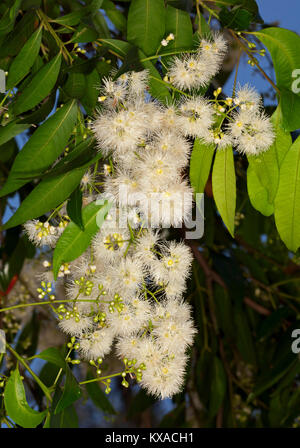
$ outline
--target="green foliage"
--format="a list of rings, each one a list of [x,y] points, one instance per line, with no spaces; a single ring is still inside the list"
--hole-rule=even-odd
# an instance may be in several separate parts
[[[0,69],[6,71],[6,93],[0,93],[0,218],[9,216],[5,223],[1,222],[0,327],[5,329],[7,341],[13,347],[10,358],[0,354],[0,425],[16,425],[26,428],[74,428],[79,426],[76,404],[93,405],[92,411],[117,422],[126,413],[126,424],[138,426],[150,421],[154,427],[222,426],[226,427],[290,427],[299,424],[299,359],[291,350],[291,331],[299,327],[300,165],[300,138],[290,132],[300,129],[300,94],[293,88],[296,77],[294,70],[300,69],[299,36],[290,30],[262,25],[257,4],[255,0],[224,0],[209,2],[170,0],[95,0],[77,1],[4,0],[0,6]],[[205,193],[205,232],[201,239],[189,242],[195,257],[186,297],[193,309],[198,331],[186,375],[186,387],[172,400],[173,408],[162,420],[156,399],[141,390],[136,394],[124,391],[124,412],[119,413],[100,386],[109,384],[99,380],[90,367],[84,382],[80,379],[74,343],[67,355],[65,345],[47,348],[39,352],[44,329],[55,318],[52,306],[32,306],[32,302],[39,302],[36,291],[29,288],[22,267],[30,260],[34,263],[40,255],[22,232],[22,224],[31,219],[59,219],[61,210],[68,215],[68,223],[55,248],[51,267],[56,278],[62,265],[76,259],[86,250],[108,214],[111,204],[84,203],[82,176],[90,169],[90,175],[103,162],[101,148],[96,148],[90,125],[103,103],[98,99],[101,81],[112,73],[116,78],[126,71],[147,69],[150,76],[149,95],[168,105],[192,92],[179,93],[165,77],[168,65],[176,55],[195,51],[200,36],[209,36],[213,27],[227,28],[234,39],[229,45],[229,57],[220,76],[204,92],[212,100],[214,89],[236,73],[239,81],[239,67],[233,64],[235,45],[255,64],[260,66],[260,57],[250,44],[259,42],[269,51],[276,75],[276,87],[271,81],[269,97],[276,93],[276,104],[267,109],[274,127],[275,139],[269,150],[257,156],[243,156],[230,147],[220,150],[195,138],[190,160],[189,179],[195,193]],[[32,311],[22,323],[9,294],[16,291],[16,284],[27,292],[17,306]],[[37,375],[31,370],[36,359],[43,364]],[[227,83],[221,96],[224,100],[233,93]],[[165,48],[160,42],[171,34],[175,35]],[[13,193],[21,202],[14,211]],[[182,238],[182,233],[173,228],[175,237]],[[269,82],[273,75],[268,72],[265,76]],[[27,143],[19,149],[23,136]],[[101,368],[109,376],[105,362]]]

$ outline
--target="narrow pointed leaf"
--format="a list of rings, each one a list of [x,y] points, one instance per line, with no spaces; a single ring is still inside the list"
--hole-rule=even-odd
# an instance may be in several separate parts
[[[53,258],[53,270],[55,279],[56,279],[59,269],[62,263],[71,261],[77,258],[86,250],[90,243],[92,238],[96,233],[103,222],[111,206],[111,203],[106,203],[103,205],[98,205],[95,203],[91,203],[84,208],[82,212],[84,231],[80,230],[76,223],[70,222],[58,241],[55,248]]]
[[[60,53],[40,69],[24,89],[16,100],[14,104],[14,114],[20,114],[31,109],[37,105],[50,93],[56,82],[59,73],[61,62],[61,55]]]
[[[236,201],[236,180],[232,147],[227,147],[227,148],[219,150],[216,153],[213,169],[212,178],[213,193],[216,204],[224,223],[232,236],[234,236],[234,225]]]
[[[32,178],[36,177],[42,172],[46,170],[57,158],[60,155],[67,143],[76,121],[77,115],[77,109],[75,101],[71,101],[60,109],[38,128],[17,156],[14,163],[6,183],[0,192],[0,197],[8,194],[19,188],[26,183]]]
[[[190,163],[190,181],[193,188],[195,194],[198,193],[204,193],[205,186],[210,172],[213,156],[215,148],[215,145],[210,145],[202,143],[199,139],[195,139],[192,153]]]
[[[40,27],[33,33],[12,63],[9,70],[6,87],[10,89],[15,86],[27,75],[35,60],[39,52],[42,36],[42,28]]]

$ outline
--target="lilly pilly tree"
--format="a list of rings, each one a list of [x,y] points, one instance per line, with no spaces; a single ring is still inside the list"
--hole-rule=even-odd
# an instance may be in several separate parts
[[[299,422],[299,361],[292,335],[297,336],[299,308],[299,245],[300,185],[298,128],[300,105],[297,76],[300,66],[299,37],[289,30],[265,26],[254,0],[202,1],[125,0],[61,1],[19,0],[1,3],[0,36],[0,67],[5,78],[5,91],[1,95],[0,161],[1,179],[1,293],[0,326],[6,338],[6,351],[0,355],[1,425],[8,427],[57,427],[90,426],[85,420],[79,422],[75,409],[90,397],[96,407],[116,420],[131,419],[136,426],[152,425],[210,427],[297,426]],[[204,194],[205,230],[200,240],[185,240],[182,223],[191,211],[180,199],[189,193]],[[246,56],[250,70],[259,71],[269,84],[274,105],[266,109],[254,86],[239,86],[239,65]],[[162,417],[153,412],[153,404],[165,398],[172,399],[172,411]],[[110,398],[122,393],[127,412],[113,409]],[[147,202],[152,198],[163,207],[150,212],[155,229],[149,229]],[[260,66],[267,51],[274,68],[276,80]],[[131,203],[123,203],[120,186],[133,195]],[[126,211],[125,227],[115,222]],[[234,84],[225,83],[233,71]],[[138,392],[130,387],[137,383],[141,386]],[[101,412],[94,426],[101,426]]]

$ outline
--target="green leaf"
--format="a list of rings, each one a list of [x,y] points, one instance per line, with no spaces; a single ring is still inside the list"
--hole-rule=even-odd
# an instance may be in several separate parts
[[[24,428],[34,428],[40,424],[46,415],[46,411],[42,412],[38,412],[32,409],[28,404],[26,399],[24,387],[18,369],[12,371],[11,375],[7,381],[4,393],[4,400],[6,411],[9,417],[17,424]]]
[[[71,195],[67,205],[67,212],[70,219],[82,230],[84,230],[84,228],[82,218],[82,192],[79,186],[73,192]]]
[[[225,396],[226,390],[226,376],[224,368],[222,363],[218,357],[214,357],[213,362],[213,370],[212,375],[211,392],[209,406],[209,414],[210,418],[214,417],[217,413],[219,409],[223,402]]]
[[[17,156],[14,163],[6,183],[0,193],[0,197],[8,194],[19,188],[27,182],[26,176],[33,178],[37,176],[48,168],[57,158],[60,155],[67,143],[76,121],[77,115],[77,109],[75,101],[71,101],[61,108],[38,128]]]
[[[247,171],[247,187],[250,201],[253,207],[261,213],[266,216],[271,216],[274,212],[274,206],[268,202],[268,192],[261,183],[255,172],[254,168],[249,164]]]
[[[77,31],[74,35],[71,40],[71,42],[76,43],[86,43],[95,41],[98,37],[98,35],[97,31],[93,28],[84,24],[80,24],[82,25],[78,26]]]
[[[164,38],[165,28],[165,13],[164,0],[132,0],[129,8],[127,28],[127,40],[141,49],[146,56],[154,55],[160,46],[160,42]]]
[[[10,67],[7,79],[6,87],[8,90],[15,86],[27,75],[35,60],[39,52],[42,36],[42,26],[35,31],[16,57],[13,61]]]
[[[289,150],[284,159],[281,166],[279,184],[277,195],[275,199],[275,221],[277,229],[281,238],[289,250],[296,251],[300,245],[300,228],[299,224],[300,208],[300,137],[298,137]]]
[[[72,404],[66,408],[61,412],[55,415],[55,410],[57,405],[59,401],[62,397],[62,392],[61,387],[57,385],[55,391],[51,408],[50,415],[50,423],[48,420],[48,424],[50,428],[78,428],[78,417],[75,408]]]
[[[37,347],[40,328],[40,322],[38,318],[36,310],[34,310],[32,314],[31,318],[27,324],[26,324],[18,338],[17,343],[15,349],[17,352],[23,356],[29,357],[34,355],[36,351]]]
[[[190,181],[193,188],[195,194],[198,193],[204,193],[205,186],[210,172],[213,157],[215,148],[215,145],[210,145],[203,143],[198,139],[195,139],[193,150],[191,155],[190,166]]]
[[[6,11],[3,15],[0,21],[0,36],[4,35],[10,32],[13,28],[18,11],[19,11],[22,0],[15,0],[15,1],[11,7],[11,8],[6,10]]]
[[[241,7],[237,7],[230,10],[223,6],[219,14],[220,21],[222,26],[226,28],[230,28],[235,30],[240,31],[248,29],[251,23],[253,18],[253,14],[248,10]]]
[[[76,11],[74,11],[72,12],[56,18],[51,21],[54,22],[58,24],[72,26],[77,25],[80,21],[81,19],[86,13],[84,9]]]
[[[27,123],[21,123],[17,121],[13,121],[11,122],[5,126],[0,126],[0,145],[2,145],[7,142],[14,137],[18,135],[31,126]]]
[[[107,16],[116,27],[119,30],[123,33],[125,33],[126,32],[127,22],[125,17],[119,9],[117,9],[113,2],[109,0],[103,0],[102,5],[102,9],[104,9],[107,15]]]
[[[87,113],[91,115],[93,112],[97,104],[98,94],[98,89],[100,84],[100,80],[99,75],[96,69],[95,69],[90,73],[86,75],[85,76],[85,83],[86,87],[85,92],[82,98],[81,97],[81,102]]]
[[[53,269],[55,280],[56,278],[60,267],[62,263],[71,261],[79,257],[88,247],[92,238],[100,228],[112,204],[107,202],[103,205],[98,205],[95,203],[91,203],[83,209],[82,214],[83,219],[84,231],[80,230],[76,224],[72,222],[70,222],[58,241],[53,255]]]
[[[85,75],[81,73],[69,73],[69,75],[67,81],[63,87],[64,92],[70,97],[73,98],[80,98],[84,95],[86,86]]]
[[[132,47],[130,43],[116,39],[100,39],[101,43],[105,46],[109,48],[112,52],[116,54],[122,58],[124,58]]]
[[[105,413],[110,414],[116,414],[116,412],[106,395],[102,390],[97,383],[98,382],[92,382],[90,383],[86,383],[85,386],[88,393],[94,404]],[[90,380],[95,378],[94,377],[90,371],[87,373],[87,377],[86,380]]]
[[[154,97],[165,103],[171,103],[171,96],[168,88],[162,80],[160,74],[151,61],[145,61],[145,55],[139,50],[138,52],[141,63],[144,68],[148,70],[149,76],[149,84],[150,94]]]
[[[282,112],[283,118],[283,125],[286,130],[291,131],[295,130],[300,129],[300,97],[294,93],[284,89],[281,89],[280,102],[280,107]]]
[[[34,357],[35,358],[39,358],[49,362],[55,365],[64,370],[66,370],[67,365],[65,360],[63,356],[60,351],[56,348],[55,347],[51,347],[49,348],[44,350]]]
[[[300,37],[295,33],[289,30],[277,27],[270,27],[254,33],[254,34],[267,48],[271,55],[274,66],[278,88],[283,91],[283,100],[281,100],[281,106],[283,113],[283,124],[286,129],[292,131],[300,127],[300,121],[298,112],[299,110],[299,101],[294,97],[293,86],[295,70],[299,70],[300,64],[300,54],[298,50],[300,43]],[[290,96],[287,92],[291,92]]]
[[[24,89],[22,93],[17,98],[14,104],[14,114],[20,114],[31,109],[41,102],[51,91],[55,84],[59,73],[61,62],[61,53],[60,53],[55,57],[48,63],[41,68],[35,75],[30,82]]]
[[[59,400],[55,409],[54,414],[58,414],[68,407],[73,403],[79,399],[81,394],[81,390],[79,385],[76,379],[72,373],[71,369],[67,366],[66,373],[66,378],[62,396]]]
[[[62,174],[56,177],[51,177],[43,179],[24,200],[13,216],[7,221],[3,227],[4,230],[22,224],[28,220],[36,218],[44,214],[53,209],[66,200],[78,185],[85,171],[85,168],[80,168]]]
[[[235,313],[234,318],[236,337],[236,344],[241,355],[245,362],[254,365],[256,364],[256,354],[252,336],[247,317],[243,309],[236,305]]]
[[[283,129],[282,122],[282,115],[279,107],[277,108],[271,119],[274,129],[275,137],[274,142],[268,151],[264,152],[257,156],[248,156],[249,165],[248,170],[248,189],[249,195],[252,205],[268,217],[273,211],[273,203],[278,189],[279,179],[279,169],[284,158],[292,143],[291,135]]]
[[[219,212],[224,222],[232,237],[234,237],[234,225],[236,201],[236,180],[232,147],[230,146],[224,149],[217,150],[214,163],[212,175],[212,180],[213,194]]]
[[[174,40],[169,42],[168,49],[172,50],[187,49],[191,49],[193,45],[193,30],[191,21],[190,16],[187,12],[171,7],[169,4],[167,7],[166,14],[165,35],[167,36],[171,33],[173,33],[175,38]]]

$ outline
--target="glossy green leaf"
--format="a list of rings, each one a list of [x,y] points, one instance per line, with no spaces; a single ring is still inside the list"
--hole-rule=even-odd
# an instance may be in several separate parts
[[[261,183],[254,169],[250,164],[247,171],[247,187],[250,201],[253,207],[261,213],[266,216],[271,216],[274,212],[274,208],[273,204],[270,204],[268,200],[268,192]]]
[[[105,46],[109,48],[113,53],[123,58],[124,58],[132,47],[130,43],[116,39],[109,39],[103,38],[105,39],[100,39],[101,43]]]
[[[286,130],[292,131],[300,127],[300,121],[297,114],[299,110],[299,102],[295,99],[293,95],[299,92],[293,92],[293,84],[295,80],[294,75],[295,71],[300,69],[300,54],[298,50],[300,43],[300,36],[289,30],[277,27],[270,27],[254,33],[257,38],[267,47],[271,55],[276,75],[277,84],[280,90],[292,92],[293,96],[283,92],[284,101],[281,104],[283,115],[283,124]]]
[[[164,38],[165,28],[165,9],[163,0],[132,0],[129,8],[127,28],[127,40],[141,49],[146,56],[155,55],[160,46],[160,42]]]
[[[0,192],[0,197],[8,194],[19,188],[27,182],[29,177],[34,178],[47,169],[57,158],[61,153],[65,147],[76,122],[77,116],[77,108],[74,100],[60,108],[60,109],[38,128],[17,156],[13,165],[6,183]]]
[[[168,5],[166,10],[166,14],[165,35],[167,36],[171,33],[173,33],[175,38],[174,40],[170,42],[167,48],[169,50],[189,49],[192,48],[193,42],[193,30],[191,21],[190,16],[187,12],[171,7],[173,6]]]
[[[213,195],[219,212],[222,218],[224,223],[232,236],[234,236],[234,225],[236,201],[236,180],[233,155],[232,147],[227,147],[227,148],[218,150],[216,153],[215,159],[213,167],[212,178]]]
[[[55,391],[51,408],[50,417],[48,420],[48,426],[51,428],[78,428],[78,417],[75,409],[73,404],[65,408],[59,413],[55,415],[55,410],[57,406],[59,401],[62,397],[63,393],[60,386],[57,385]]]
[[[107,16],[116,27],[119,30],[123,33],[127,32],[126,31],[126,28],[127,22],[125,17],[122,12],[118,9],[117,9],[115,5],[112,1],[108,0],[103,0],[102,5],[102,9],[106,12]]]
[[[30,124],[24,123],[25,124],[16,121],[12,121],[5,126],[0,126],[0,145],[2,145],[7,142],[14,137],[18,135],[30,127]]]
[[[55,347],[51,347],[49,348],[44,350],[34,357],[35,358],[39,358],[51,363],[64,370],[66,370],[67,365],[65,360],[63,356],[60,351],[56,348]]]
[[[58,402],[54,412],[56,414],[58,414],[68,407],[80,398],[81,392],[80,387],[70,368],[68,367],[67,366],[65,384],[63,389],[63,393],[61,397]]]
[[[84,95],[86,87],[85,75],[82,73],[69,73],[69,75],[67,81],[63,87],[64,92],[70,97],[73,98],[80,98]]]
[[[62,263],[71,261],[77,258],[86,250],[90,243],[92,238],[100,228],[112,204],[107,202],[103,205],[98,205],[95,203],[91,203],[84,208],[82,212],[84,231],[80,230],[76,223],[70,222],[58,241],[53,255],[53,270],[55,279],[56,279],[59,269]]]
[[[39,52],[42,36],[42,26],[36,30],[28,40],[17,56],[13,61],[10,67],[7,79],[6,86],[8,90],[15,86],[27,75],[35,60]]]
[[[282,163],[280,170],[280,175],[278,191],[275,200],[275,221],[277,229],[281,238],[289,249],[295,252],[300,245],[300,228],[299,224],[300,208],[300,138],[298,137],[289,150]]]
[[[82,192],[79,186],[73,192],[71,195],[67,205],[67,212],[70,219],[82,230],[84,230],[84,228],[82,218]]]
[[[12,29],[14,25],[16,17],[18,13],[22,0],[15,0],[12,6],[6,10],[6,11],[3,15],[0,21],[0,36],[4,35],[10,32]]]
[[[95,41],[97,39],[98,35],[97,31],[93,28],[87,25],[83,24],[81,24],[77,29],[76,33],[74,33],[74,35],[71,40],[71,42],[76,43],[86,43]]]
[[[279,169],[284,158],[292,143],[291,135],[283,129],[282,122],[282,115],[279,107],[277,108],[271,119],[273,124],[275,137],[274,142],[268,150],[256,156],[248,156],[249,165],[248,172],[250,168],[248,186],[249,195],[253,206],[267,216],[271,215],[273,208],[273,203],[277,192],[279,181]],[[265,195],[267,195],[267,204],[265,201]],[[259,208],[255,207],[256,203]]]
[[[295,130],[300,129],[300,97],[294,93],[284,89],[281,89],[280,102],[280,107],[282,112],[283,118],[283,125],[286,130],[291,131]]]
[[[56,18],[52,20],[54,22],[58,24],[72,26],[77,25],[80,21],[81,19],[86,13],[84,9],[76,11],[72,11],[72,12]]]
[[[204,193],[205,186],[210,172],[213,157],[215,148],[215,145],[210,145],[203,143],[198,139],[195,139],[193,150],[191,155],[190,166],[190,181],[193,188],[195,194],[198,193]]]
[[[97,104],[97,101],[99,93],[100,80],[99,75],[96,69],[95,69],[90,73],[86,75],[85,76],[85,91],[83,97],[81,98],[81,102],[86,111],[91,116]]]
[[[42,412],[38,412],[32,409],[28,404],[26,399],[24,387],[18,369],[12,371],[11,375],[7,381],[4,393],[4,400],[6,411],[9,417],[17,424],[24,428],[34,428],[40,424],[45,417],[46,411]]]
[[[26,111],[31,109],[37,105],[50,93],[56,82],[59,73],[61,62],[61,55],[60,53],[49,62],[45,65],[39,70],[17,98],[14,104],[14,110],[15,114],[20,114]]]
[[[22,224],[28,220],[39,217],[51,210],[66,200],[78,185],[85,171],[85,168],[80,168],[61,174],[56,177],[44,178],[31,192],[23,201],[14,214],[2,228],[7,229]]]

